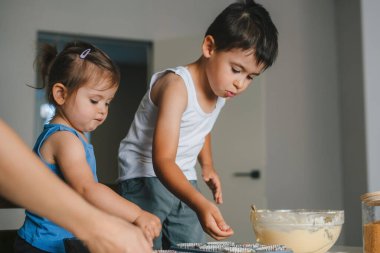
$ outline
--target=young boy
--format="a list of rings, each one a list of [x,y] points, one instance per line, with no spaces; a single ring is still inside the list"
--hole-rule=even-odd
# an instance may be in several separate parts
[[[153,242],[156,249],[162,248],[167,249],[178,243],[205,241],[202,229],[216,240],[224,239],[232,235],[233,231],[225,222],[217,206],[208,200],[198,191],[195,165],[198,160],[202,168],[202,177],[212,191],[216,204],[222,203],[221,183],[213,165],[211,150],[211,130],[225,101],[242,93],[249,85],[253,79],[274,63],[278,51],[277,30],[268,13],[261,5],[250,0],[245,3],[233,3],[218,15],[206,32],[202,46],[202,54],[198,60],[188,65],[167,69],[153,75],[148,91],[142,100],[128,134],[121,142],[119,152],[119,178],[122,195],[142,208],[158,216],[162,223],[162,234]]]

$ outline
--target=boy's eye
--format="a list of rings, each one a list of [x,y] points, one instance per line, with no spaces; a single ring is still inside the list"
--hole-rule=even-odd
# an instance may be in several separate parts
[[[254,78],[254,76],[247,76],[248,81],[249,80],[253,80]]]
[[[98,102],[98,101],[91,99],[90,98],[90,102],[93,104],[97,104]]]
[[[233,68],[232,67],[232,72],[235,73],[240,73],[240,70]]]

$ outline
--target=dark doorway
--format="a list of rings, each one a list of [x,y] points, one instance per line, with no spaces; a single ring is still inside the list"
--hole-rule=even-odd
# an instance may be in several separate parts
[[[47,32],[38,32],[38,44],[45,43],[55,44],[60,51],[66,43],[73,40],[82,40],[93,44],[107,53],[117,64],[120,68],[121,76],[121,81],[119,89],[114,99],[111,104],[108,117],[104,124],[89,135],[90,140],[94,147],[97,163],[97,174],[100,182],[108,184],[113,184],[117,178],[118,174],[117,164],[118,150],[120,142],[126,135],[138,106],[141,99],[145,93],[149,78],[151,74],[152,43],[148,41],[140,41],[78,35]],[[47,109],[44,90],[37,90],[36,95],[36,117],[35,132],[36,138],[40,133],[44,124],[49,116],[49,109]]]

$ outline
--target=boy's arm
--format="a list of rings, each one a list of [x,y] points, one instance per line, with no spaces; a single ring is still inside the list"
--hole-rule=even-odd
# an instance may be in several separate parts
[[[223,203],[221,182],[218,175],[214,167],[213,162],[212,156],[211,139],[211,133],[210,133],[205,137],[205,142],[201,151],[198,156],[198,160],[201,166],[202,170],[202,177],[212,192],[213,194],[214,199],[217,204],[219,204]]]
[[[67,183],[77,192],[89,202],[98,208],[110,214],[121,218],[141,227],[148,239],[152,240],[159,235],[161,228],[161,224],[159,218],[154,215],[144,211],[138,206],[122,197],[104,184],[99,183],[94,180],[93,174],[87,162],[83,145],[79,138],[67,131],[62,131],[49,136],[49,142],[55,147],[54,152],[56,161],[60,168]]]
[[[140,229],[122,220],[100,211],[85,201],[47,168],[41,161],[24,143],[10,127],[8,127],[0,118],[0,139],[3,145],[0,145],[0,194],[14,202],[54,222],[70,231],[84,242],[93,253],[120,252],[142,252],[147,253],[152,251],[149,246],[148,242],[144,237]]]
[[[158,108],[158,112],[153,142],[153,164],[156,175],[169,190],[196,212],[204,230],[211,236],[216,239],[223,239],[228,237],[234,233],[225,222],[218,208],[193,187],[175,162],[179,139],[180,123],[182,115],[187,105],[187,91],[182,79],[174,74],[167,75],[159,80],[154,86],[151,95],[153,101]]]

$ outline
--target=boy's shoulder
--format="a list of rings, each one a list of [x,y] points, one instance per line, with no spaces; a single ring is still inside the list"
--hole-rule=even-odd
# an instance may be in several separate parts
[[[171,70],[167,70],[163,72],[162,72],[160,76],[156,79],[154,86],[159,87],[157,86],[164,87],[172,87],[172,88],[177,86],[182,87],[185,83],[185,82],[182,75],[179,75],[178,72],[175,72]]]
[[[166,101],[172,100],[173,98],[180,99],[185,102],[187,97],[187,88],[184,79],[179,75],[174,72],[170,71],[166,71],[166,72],[162,74],[159,78],[157,78],[152,87],[150,95],[152,100],[154,104],[158,105],[162,98],[166,98]]]
[[[164,72],[158,80],[162,81],[163,82],[176,82],[183,81],[183,78],[181,76],[174,72],[169,70],[168,70]]]

